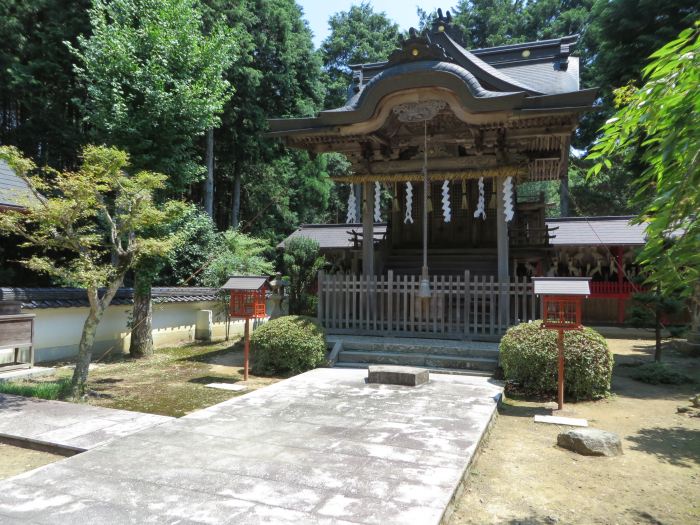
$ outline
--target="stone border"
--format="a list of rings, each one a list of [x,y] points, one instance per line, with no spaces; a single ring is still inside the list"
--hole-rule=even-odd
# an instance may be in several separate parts
[[[63,445],[27,438],[23,438],[0,433],[0,443],[17,447],[60,455],[66,457],[71,457],[86,451],[85,449]]]
[[[504,400],[505,393],[499,394],[495,409],[475,448],[474,452],[465,468],[460,480],[457,484],[449,501],[445,508],[439,522],[439,525],[449,525],[453,513],[457,502],[463,494],[468,482],[472,467],[479,457],[483,447],[489,437],[498,417],[498,410]]]

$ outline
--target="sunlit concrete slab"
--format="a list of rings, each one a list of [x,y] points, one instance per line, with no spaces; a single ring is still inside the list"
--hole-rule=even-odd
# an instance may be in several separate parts
[[[168,421],[75,456],[0,483],[0,517],[27,523],[215,523],[375,524],[440,524],[494,415],[503,388],[487,378],[431,374],[429,384],[413,387],[366,383],[367,370],[333,369],[314,370],[175,420]]]

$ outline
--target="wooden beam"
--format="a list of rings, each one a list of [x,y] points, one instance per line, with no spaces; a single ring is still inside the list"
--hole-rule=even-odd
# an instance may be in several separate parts
[[[498,162],[495,156],[491,155],[483,155],[485,156],[458,157],[429,158],[428,163],[431,171],[447,170],[452,171],[464,169],[493,168],[497,166]],[[398,173],[405,172],[421,172],[423,165],[423,158],[419,159],[380,161],[370,162],[368,168],[369,173],[376,174]]]

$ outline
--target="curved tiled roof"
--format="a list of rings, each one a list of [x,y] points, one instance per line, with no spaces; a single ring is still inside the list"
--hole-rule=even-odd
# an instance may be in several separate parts
[[[580,112],[590,109],[595,99],[595,90],[579,90],[579,60],[569,55],[577,40],[577,35],[543,41],[469,51],[458,41],[452,28],[439,25],[450,23],[445,20],[434,26],[432,31],[419,35],[413,29],[410,38],[384,62],[349,66],[353,71],[353,81],[346,104],[336,109],[323,111],[314,118],[269,119],[270,135],[277,136],[322,132],[333,134],[340,133],[341,127],[367,121],[374,115],[381,100],[389,94],[424,88],[443,88],[454,93],[468,111],[474,113],[508,110],[523,113],[562,111]]]
[[[546,225],[558,228],[552,232],[553,237],[550,242],[554,246],[582,246],[586,245],[629,246],[636,246],[646,244],[645,225],[631,224],[632,216],[608,216],[606,217],[569,217],[546,219]],[[284,249],[284,244],[293,238],[302,236],[311,238],[318,241],[321,249],[348,249],[353,248],[353,237],[350,231],[362,233],[362,224],[303,224],[277,246]],[[380,238],[386,233],[387,225],[383,223],[376,223],[374,227],[375,238]]]
[[[36,202],[36,198],[25,180],[18,176],[16,174],[4,160],[0,159],[0,208],[21,209],[26,207],[29,202]]]
[[[24,309],[75,307],[85,307],[89,305],[85,289],[73,288],[19,288],[1,287],[0,292],[0,301],[22,301]],[[152,292],[153,303],[194,302],[213,301],[217,299],[217,289],[201,287],[153,287]],[[112,301],[110,305],[133,305],[133,288],[120,288]]]
[[[277,248],[284,248],[286,243],[294,238],[301,237],[305,237],[310,238],[318,242],[320,249],[350,249],[354,247],[353,236],[352,232],[362,233],[363,228],[361,223],[352,223],[350,224],[304,224],[291,234],[284,240],[278,244]],[[387,223],[375,223],[374,228],[374,234],[375,240],[379,240],[386,234],[387,228]]]

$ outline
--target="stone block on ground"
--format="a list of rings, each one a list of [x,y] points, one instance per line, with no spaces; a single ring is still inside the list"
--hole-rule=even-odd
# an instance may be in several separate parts
[[[557,442],[558,446],[573,451],[582,455],[595,456],[618,456],[622,454],[621,442],[619,436],[614,433],[597,429],[589,428],[580,428],[558,434]]]
[[[218,383],[214,383],[204,384],[205,387],[223,390],[236,391],[243,391],[248,389],[247,385],[243,384],[220,383],[216,382]]]
[[[428,383],[429,379],[429,374],[428,370],[420,368],[392,365],[371,365],[368,369],[368,383],[388,384],[404,386],[418,386]]]

